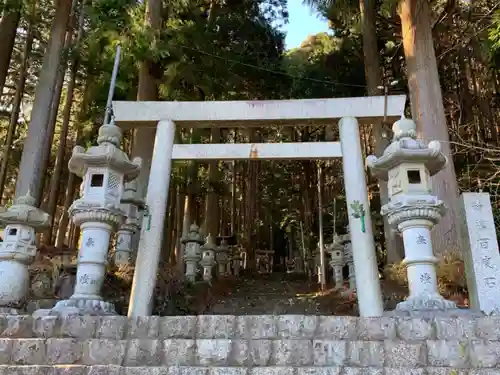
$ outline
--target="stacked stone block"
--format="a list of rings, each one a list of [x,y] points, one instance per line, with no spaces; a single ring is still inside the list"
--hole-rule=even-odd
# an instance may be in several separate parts
[[[187,316],[139,318],[74,316],[65,318],[17,316],[0,317],[0,375],[226,375],[487,375],[500,374],[500,317],[486,317],[470,319],[460,318],[365,318],[322,316]]]

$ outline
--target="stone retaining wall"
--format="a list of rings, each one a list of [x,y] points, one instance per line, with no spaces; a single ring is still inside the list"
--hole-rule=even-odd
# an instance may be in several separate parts
[[[69,317],[62,319],[47,317],[34,319],[29,316],[0,317],[0,375],[205,375],[494,375],[500,375],[500,318],[490,317],[472,319],[452,318],[419,319],[411,318],[377,318],[369,319],[327,316],[268,316],[197,316],[155,317],[132,319],[124,317]]]

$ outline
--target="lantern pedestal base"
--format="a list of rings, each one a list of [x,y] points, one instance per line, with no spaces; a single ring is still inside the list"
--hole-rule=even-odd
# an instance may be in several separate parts
[[[58,316],[79,315],[102,316],[117,315],[113,304],[102,300],[80,299],[69,299],[67,300],[59,301],[51,310],[38,310],[32,315],[41,316]]]
[[[396,310],[409,311],[430,310],[437,311],[435,310],[445,311],[449,310],[458,309],[455,303],[451,301],[444,299],[441,295],[437,294],[433,295],[427,294],[423,294],[421,295],[411,296],[406,300],[402,302],[397,305]]]
[[[385,315],[398,316],[406,316],[410,317],[417,316],[425,316],[429,317],[438,316],[467,316],[476,315],[481,316],[484,314],[468,309],[460,309],[454,302],[447,300],[438,294],[431,295],[427,294],[425,295],[418,295],[410,297],[405,301],[399,303],[395,310],[389,312]]]
[[[0,257],[5,258],[0,260],[0,314],[10,314],[10,311],[16,311],[23,306],[28,292],[29,284],[29,275],[27,262],[21,262],[11,259],[4,259],[10,254],[0,254]],[[9,255],[13,257],[17,256],[22,259],[22,254],[14,253]]]

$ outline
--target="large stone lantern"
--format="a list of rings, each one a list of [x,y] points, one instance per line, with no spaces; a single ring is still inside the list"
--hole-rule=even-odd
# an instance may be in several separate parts
[[[3,236],[3,242],[0,242],[0,314],[17,314],[25,301],[29,287],[29,274],[28,267],[33,261],[37,251],[35,230],[42,230],[50,227],[50,216],[36,207],[36,200],[29,195],[16,198],[12,206],[0,212],[0,222],[5,225]]]
[[[138,176],[141,166],[140,157],[130,161],[126,153],[120,149],[120,145],[122,134],[121,129],[112,123],[100,126],[97,144],[86,151],[82,146],[75,147],[69,163],[69,170],[83,178],[82,197],[74,202],[69,209],[69,213],[76,225],[80,226],[82,232],[81,243],[79,251],[76,283],[73,295],[67,300],[58,302],[51,313],[98,315],[106,315],[115,314],[114,306],[110,303],[103,301],[100,292],[104,279],[111,234],[124,222],[125,214],[122,210],[121,204],[124,182],[133,180]]]
[[[439,293],[437,287],[436,266],[437,260],[433,254],[431,239],[431,230],[446,212],[444,203],[431,193],[430,177],[436,174],[445,167],[447,161],[441,150],[439,141],[431,141],[427,147],[421,140],[416,139],[416,122],[404,118],[394,123],[393,129],[394,137],[392,142],[385,150],[381,157],[369,156],[366,160],[374,175],[380,179],[388,182],[389,202],[382,207],[381,214],[387,217],[389,224],[395,227],[402,233],[405,252],[404,262],[407,268],[410,295],[406,301],[400,303],[396,308],[396,312],[408,314],[427,311],[433,312],[450,310],[456,308],[455,303],[444,299]]]
[[[138,197],[137,193],[138,189],[137,179],[129,182],[125,183],[123,196],[121,200],[121,208],[126,217],[125,222],[120,227],[117,233],[116,247],[115,250],[115,264],[119,266],[122,265],[129,265],[133,263],[133,254],[136,250],[134,243],[134,236],[140,228],[140,223],[142,216],[139,211],[144,204],[144,201]]]

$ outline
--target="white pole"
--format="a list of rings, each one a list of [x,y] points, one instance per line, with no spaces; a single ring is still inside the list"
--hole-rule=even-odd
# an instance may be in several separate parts
[[[322,181],[322,167],[319,163],[317,167],[318,181],[317,185],[318,193],[318,216],[319,236],[320,258],[320,271],[319,278],[321,290],[325,289],[326,280],[325,273],[325,258],[323,230],[323,208],[321,183]]]
[[[112,76],[109,90],[108,95],[105,111],[104,124],[108,124],[112,113],[112,101],[114,94],[119,66],[120,57],[121,49],[120,45],[118,45],[116,51],[113,70],[112,72]]]
[[[152,312],[152,304],[153,294],[156,283],[162,243],[164,224],[166,216],[172,161],[172,154],[175,132],[175,125],[171,120],[159,122],[157,128],[146,198],[146,211],[141,227],[141,233],[129,306],[128,317],[150,316]]]
[[[361,146],[358,122],[356,118],[346,117],[340,120],[340,136],[343,158],[343,166],[347,205],[354,265],[356,280],[357,294],[360,316],[365,317],[383,316],[383,308],[373,234],[365,176],[365,171]]]

